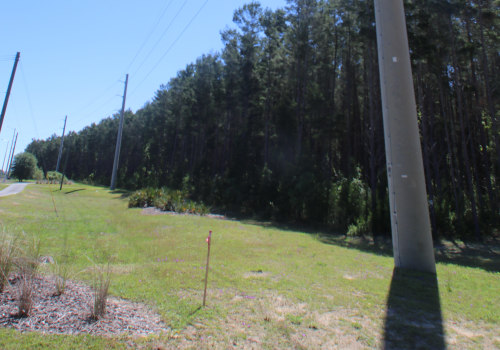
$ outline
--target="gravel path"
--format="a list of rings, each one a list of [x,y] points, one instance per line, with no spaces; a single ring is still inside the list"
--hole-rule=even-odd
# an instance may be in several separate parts
[[[16,183],[12,184],[6,188],[0,191],[0,197],[8,196],[22,192],[27,185],[29,185],[29,183]]]

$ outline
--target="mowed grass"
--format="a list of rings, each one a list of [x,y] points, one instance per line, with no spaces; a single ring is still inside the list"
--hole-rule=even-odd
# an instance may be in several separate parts
[[[21,194],[0,198],[0,221],[5,231],[35,234],[41,241],[41,254],[53,256],[57,261],[65,251],[70,255],[69,263],[75,279],[89,281],[88,269],[92,261],[99,264],[111,263],[112,279],[110,291],[114,296],[148,304],[156,310],[172,330],[166,334],[140,340],[120,335],[115,337],[65,336],[22,333],[0,328],[0,348],[170,348],[380,348],[393,332],[411,349],[412,343],[405,340],[432,333],[438,337],[442,329],[446,345],[453,348],[500,348],[500,267],[496,259],[487,266],[499,267],[488,270],[450,263],[437,265],[436,300],[430,303],[425,293],[418,292],[423,281],[417,276],[396,289],[393,278],[393,258],[385,254],[325,243],[320,235],[280,229],[235,221],[183,215],[144,215],[142,208],[127,208],[126,193],[112,192],[105,188],[76,184],[66,186],[59,192],[59,186],[30,184]],[[213,230],[207,303],[207,308],[201,308],[207,249],[206,239],[209,230]],[[422,340],[423,347],[436,348],[441,343],[430,336],[428,341]],[[405,313],[422,313],[418,322],[405,320]],[[395,309],[404,311],[394,320]]]

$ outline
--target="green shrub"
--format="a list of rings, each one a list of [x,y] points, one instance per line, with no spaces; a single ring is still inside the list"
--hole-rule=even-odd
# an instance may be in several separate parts
[[[359,178],[350,179],[342,178],[338,181],[333,183],[330,188],[329,198],[327,223],[329,227],[346,232],[361,234],[361,232],[367,233],[371,229],[369,223],[371,222],[368,219],[371,214],[369,211],[370,195],[369,187]]]
[[[39,181],[43,180],[44,176],[43,171],[39,168],[37,167],[35,170],[33,177],[35,180]]]
[[[51,181],[60,181],[62,174],[59,172],[53,171],[49,171],[46,176],[46,180]]]
[[[163,211],[171,211],[181,213],[187,213],[192,214],[205,215],[209,213],[210,208],[202,203],[195,202],[188,199],[186,194],[178,190],[171,190],[167,188],[156,189],[152,188],[146,188],[134,192],[129,198],[128,206],[131,208],[134,207],[149,207],[153,206]]]
[[[355,223],[349,225],[347,232],[347,236],[362,236],[366,234],[370,233],[371,229],[370,224],[370,218],[358,218]]]
[[[142,189],[134,192],[129,198],[129,202],[128,207],[145,207],[154,206],[155,200],[158,196],[161,190],[150,188],[145,188],[147,189]]]

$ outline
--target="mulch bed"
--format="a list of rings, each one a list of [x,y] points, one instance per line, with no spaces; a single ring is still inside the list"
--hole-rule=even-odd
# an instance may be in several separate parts
[[[60,296],[55,296],[55,282],[52,277],[38,276],[34,279],[33,298],[33,307],[29,317],[22,318],[18,317],[18,308],[17,303],[21,279],[16,275],[12,275],[9,280],[10,284],[0,294],[0,327],[8,327],[16,329],[22,332],[34,331],[57,334],[81,334],[104,335],[108,336],[124,334],[135,337],[146,336],[169,331],[169,327],[161,320],[160,316],[144,305],[112,297],[108,297],[105,316],[96,321],[90,319],[90,306],[93,302],[93,295],[90,287],[80,283],[68,281],[65,292]]]

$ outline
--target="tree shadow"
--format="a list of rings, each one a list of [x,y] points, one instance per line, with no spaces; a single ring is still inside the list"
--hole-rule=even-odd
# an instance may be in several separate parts
[[[344,235],[337,235],[321,234],[321,233],[317,235],[317,239],[323,243],[328,244],[339,246],[347,248],[360,250],[366,252],[373,253],[382,256],[393,257],[393,248],[391,239],[381,238],[373,239],[367,236],[351,237]]]
[[[446,349],[437,277],[436,275],[395,268],[393,274],[387,303],[383,344],[383,349]]]
[[[453,241],[442,241],[434,242],[434,249],[436,262],[463,266],[467,267],[480,268],[489,272],[500,272],[500,237],[496,236],[492,236],[483,243],[473,243]],[[234,219],[246,224],[255,225],[268,228],[274,228],[290,232],[303,233],[307,233],[314,236],[318,240],[323,243],[358,250],[383,256],[392,257],[393,253],[392,239],[388,236],[378,236],[374,239],[370,234],[363,236],[357,236],[353,237],[329,231],[321,226],[316,227],[294,224],[279,223],[270,221],[260,221],[256,219],[241,218],[235,217]]]
[[[450,241],[452,242],[442,242],[439,244],[435,245],[435,251],[436,261],[444,263],[449,263],[469,267],[477,267],[490,272],[500,272],[500,245],[496,239],[491,239],[483,243],[469,243]]]

